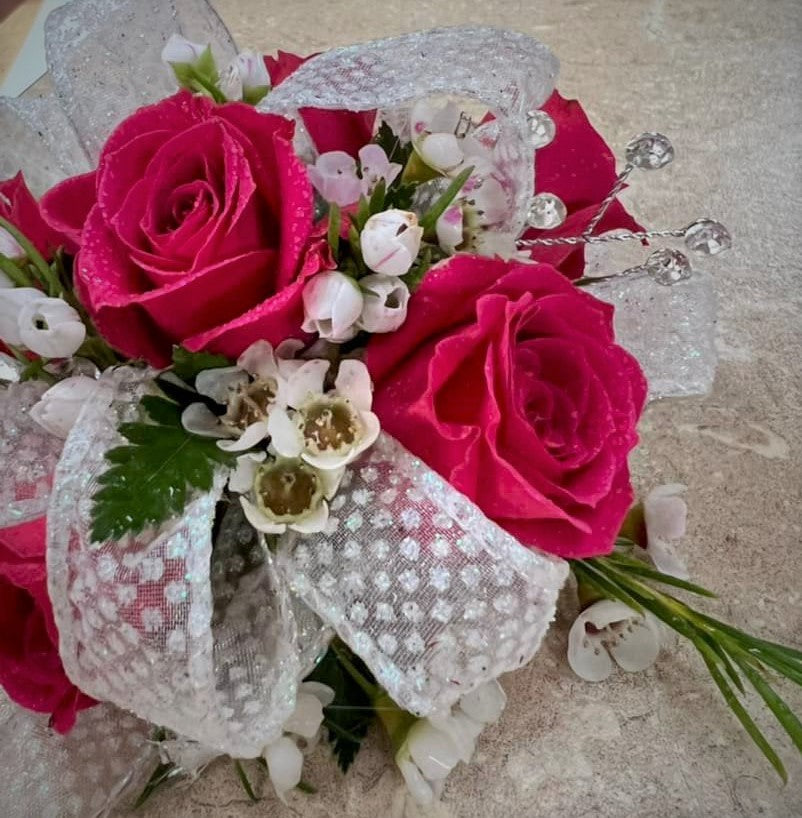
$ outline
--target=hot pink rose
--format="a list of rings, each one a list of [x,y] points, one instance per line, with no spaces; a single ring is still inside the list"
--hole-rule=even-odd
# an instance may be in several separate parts
[[[66,732],[73,726],[77,712],[96,703],[72,684],[65,674],[58,651],[58,636],[47,591],[45,559],[45,517],[32,522],[0,530],[0,684],[12,700],[31,710],[52,714],[51,724],[59,732]]]
[[[43,210],[51,225],[71,234],[81,245],[75,268],[76,290],[102,334],[115,347],[130,357],[141,357],[158,366],[168,363],[172,344],[179,343],[192,350],[206,349],[235,357],[255,340],[266,339],[275,344],[299,333],[303,317],[302,292],[305,279],[331,263],[324,239],[313,241],[313,197],[304,166],[292,151],[293,123],[278,116],[262,114],[244,103],[217,105],[204,97],[182,92],[133,114],[115,130],[101,152],[97,171],[63,182],[43,197]]]
[[[75,248],[66,236],[50,227],[41,215],[39,205],[27,186],[21,172],[10,179],[0,181],[0,216],[8,221],[21,231],[45,258],[50,259],[54,251],[64,245],[71,253]]]
[[[626,457],[637,441],[635,428],[646,397],[646,382],[635,359],[613,341],[612,308],[576,287],[551,266],[458,255],[431,270],[411,300],[406,323],[393,334],[372,336],[366,360],[375,384],[374,408],[382,427],[474,501],[492,518],[523,542],[565,557],[586,557],[609,552],[633,497]]]

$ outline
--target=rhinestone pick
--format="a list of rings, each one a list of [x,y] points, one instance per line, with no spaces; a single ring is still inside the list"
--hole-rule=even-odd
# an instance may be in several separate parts
[[[556,127],[554,121],[545,111],[539,110],[532,110],[527,113],[527,119],[530,135],[532,147],[536,149],[542,148],[551,143],[554,138],[556,131]]]
[[[527,215],[527,223],[532,227],[540,229],[553,229],[559,226],[565,221],[567,214],[566,206],[559,197],[550,193],[541,193],[532,198]]]
[[[646,170],[660,169],[670,163],[674,158],[674,150],[668,138],[658,132],[646,132],[632,139],[626,147],[626,158],[629,163],[638,168]]]
[[[729,249],[732,245],[732,238],[727,229],[721,223],[707,219],[699,219],[690,225],[686,230],[684,236],[685,245],[688,250],[706,255],[715,255]]]
[[[692,272],[689,260],[682,252],[670,249],[662,249],[651,253],[642,267],[656,283],[666,286],[670,286],[691,277]]]

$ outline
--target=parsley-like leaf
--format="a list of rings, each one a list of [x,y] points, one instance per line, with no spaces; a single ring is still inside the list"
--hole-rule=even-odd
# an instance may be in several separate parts
[[[96,542],[119,538],[129,533],[138,533],[150,526],[157,525],[182,512],[191,497],[192,489],[207,491],[211,489],[216,465],[232,465],[233,456],[219,449],[214,440],[193,435],[185,430],[181,423],[181,407],[169,400],[155,396],[144,396],[140,404],[152,422],[133,422],[120,424],[119,430],[129,443],[109,450],[105,456],[111,467],[97,479],[102,487],[93,496],[91,539]]]
[[[334,649],[330,647],[328,651],[312,672],[306,679],[328,685],[334,691],[335,697],[331,704],[324,709],[324,725],[328,731],[328,736],[337,762],[342,771],[346,772],[352,764],[370,725],[376,717],[370,698],[349,673],[343,668]],[[372,680],[372,675],[357,656],[353,656],[353,662],[363,676]]]
[[[231,362],[225,356],[203,352],[191,352],[180,346],[174,346],[172,371],[182,380],[192,385],[195,378],[201,371],[229,366]]]

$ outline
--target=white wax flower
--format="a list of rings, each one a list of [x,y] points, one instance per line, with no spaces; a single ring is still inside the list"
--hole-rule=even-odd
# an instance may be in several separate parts
[[[680,495],[686,490],[686,486],[681,484],[666,484],[657,487],[648,494],[643,503],[645,523],[647,534],[647,553],[658,570],[666,574],[685,580],[689,579],[689,574],[686,566],[674,549],[673,542],[683,537],[686,529],[687,506]]]
[[[0,227],[0,254],[12,260],[17,260],[25,258],[26,253],[14,237],[4,228]]]
[[[207,48],[207,45],[195,43],[176,33],[170,36],[163,48],[161,55],[162,61],[168,65],[177,64],[187,64],[194,65],[201,57]]]
[[[307,171],[311,182],[323,199],[343,207],[357,202],[362,191],[362,183],[357,173],[357,164],[353,157],[343,151],[332,151],[321,154],[313,165],[308,166]]]
[[[81,375],[67,378],[48,389],[30,410],[29,414],[41,426],[55,436],[66,439],[86,402],[94,393],[97,387],[97,381],[89,377]]]
[[[359,284],[363,293],[364,303],[358,323],[359,327],[371,333],[386,333],[398,329],[406,319],[408,303],[410,295],[409,290],[405,283],[396,276],[373,274],[360,279]]]
[[[239,53],[229,65],[223,73],[220,85],[220,89],[229,100],[245,100],[252,103],[259,101],[269,89],[271,83],[263,55],[246,50]]]
[[[569,664],[576,674],[587,681],[602,681],[612,673],[615,661],[623,670],[630,672],[642,671],[651,666],[656,659],[660,648],[660,634],[659,623],[653,615],[647,611],[644,617],[625,604],[614,600],[602,599],[590,605],[577,618],[570,629],[567,655]]]
[[[420,805],[431,805],[439,796],[446,778],[459,761],[469,762],[474,752],[476,740],[485,726],[498,720],[506,702],[504,691],[496,680],[491,680],[461,698],[456,707],[445,714],[419,719],[413,724],[395,757],[396,763],[404,778],[408,789],[414,800]]]
[[[299,741],[303,738],[307,750],[316,743],[324,717],[323,708],[331,704],[334,698],[334,691],[326,685],[315,682],[302,682],[299,686],[295,710],[283,726],[283,735],[265,747],[263,755],[267,764],[269,776],[278,797],[285,803],[288,792],[297,787],[301,780],[304,754],[299,746]]]
[[[369,218],[360,236],[360,244],[365,264],[374,272],[397,276],[407,273],[417,257],[424,231],[418,224],[417,216],[411,212],[394,209],[375,214]]]
[[[269,421],[271,444],[282,458],[300,458],[315,468],[323,470],[338,470],[350,463],[375,442],[380,430],[379,418],[371,411],[372,399],[372,386],[367,368],[361,361],[343,359],[340,363],[333,391],[322,393],[322,377],[320,388],[303,396],[300,391],[288,397],[287,404],[293,411],[279,407],[272,412]]]
[[[375,144],[369,144],[362,147],[358,152],[361,175],[361,191],[364,196],[369,197],[379,182],[384,179],[386,187],[390,185],[402,170],[402,165],[390,162],[384,149]]]
[[[304,287],[303,298],[305,317],[302,327],[306,332],[317,332],[321,338],[340,343],[349,340],[355,336],[358,330],[356,323],[362,311],[363,297],[358,285],[354,279],[338,271],[329,271],[316,274]]]
[[[0,340],[7,344],[25,347],[39,356],[49,358],[67,358],[72,356],[84,341],[86,329],[77,311],[63,300],[46,296],[36,288],[0,288]]]

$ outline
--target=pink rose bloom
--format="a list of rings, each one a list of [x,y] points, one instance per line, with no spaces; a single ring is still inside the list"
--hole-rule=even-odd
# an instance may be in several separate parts
[[[332,266],[324,239],[313,236],[313,195],[304,166],[292,151],[293,123],[279,116],[261,114],[244,103],[216,105],[210,99],[183,91],[152,106],[142,108],[120,124],[101,151],[97,171],[62,182],[45,196],[41,205],[48,221],[81,244],[74,270],[76,290],[105,339],[124,354],[160,366],[169,363],[171,346],[179,343],[193,351],[205,349],[235,358],[255,340],[265,339],[273,343],[301,335],[303,283],[310,275]]]
[[[432,269],[410,301],[406,321],[394,334],[372,336],[365,357],[375,386],[374,409],[384,428],[521,541],[566,558],[584,558],[609,552],[633,498],[626,457],[637,441],[636,426],[646,398],[646,383],[637,361],[614,341],[611,307],[573,285],[552,266],[457,255]]]
[[[21,172],[12,178],[0,182],[0,216],[8,221],[21,231],[46,259],[50,259],[57,248],[64,246],[69,253],[74,251],[75,247],[66,236],[50,227],[41,214],[39,205],[27,186]]]
[[[93,706],[96,702],[81,692],[66,676],[58,651],[58,636],[47,591],[45,556],[45,517],[31,522],[0,530],[0,684],[12,700],[33,711],[52,714],[51,725],[62,734],[72,728],[78,711]]]

